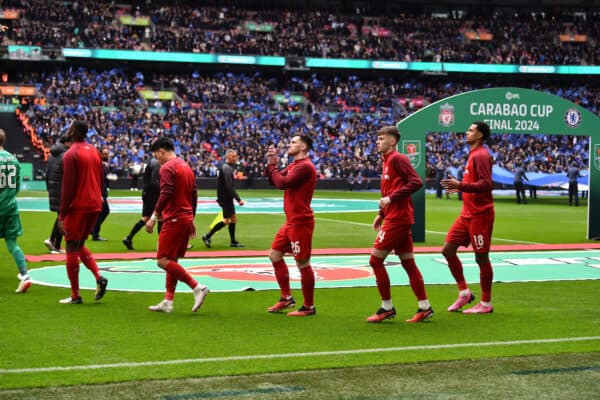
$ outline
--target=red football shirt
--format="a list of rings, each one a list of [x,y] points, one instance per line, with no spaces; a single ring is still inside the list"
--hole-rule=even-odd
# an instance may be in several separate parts
[[[64,154],[62,162],[63,168],[63,177],[61,189],[61,201],[59,213],[60,217],[62,218],[71,212],[96,212],[102,210],[102,191],[104,180],[103,167],[98,150],[93,146],[86,142],[73,142],[69,150]]]
[[[276,165],[269,165],[267,172],[270,182],[279,189],[284,189],[284,210],[286,217],[286,222],[291,223],[301,223],[314,220],[313,212],[310,206],[316,184],[316,170],[311,160],[307,157],[290,163],[285,169],[278,171]]]
[[[470,152],[465,170],[463,179],[460,185],[460,191],[463,192],[463,205],[461,215],[467,218],[484,214],[493,211],[494,206],[493,202],[492,191],[493,186],[492,179],[492,158],[487,149],[481,145]]]
[[[380,186],[382,197],[389,196],[391,201],[380,213],[384,216],[385,220],[400,224],[414,224],[414,209],[412,201],[411,194],[419,190],[423,184],[420,177],[410,163],[409,159],[404,155],[395,150],[383,156],[383,166]]]
[[[197,204],[197,192],[194,172],[186,162],[178,157],[174,157],[162,165],[160,171],[160,195],[154,210],[156,214],[162,216],[163,220],[182,218],[186,217],[191,218],[195,216]]]

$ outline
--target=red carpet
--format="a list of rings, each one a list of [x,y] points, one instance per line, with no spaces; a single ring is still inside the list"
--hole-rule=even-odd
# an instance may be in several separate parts
[[[504,245],[498,245],[492,246],[492,251],[536,251],[600,249],[600,243],[575,243],[573,244],[550,244],[534,245],[526,244]],[[268,257],[269,249],[263,250],[248,250],[188,251],[185,258],[222,257],[240,257],[261,256]],[[156,256],[155,252],[132,252],[123,253],[101,253],[93,254],[96,260],[121,260],[144,259],[152,259]],[[332,249],[313,249],[313,254],[318,255],[359,254],[369,254],[372,248],[334,248]],[[44,254],[40,255],[26,255],[26,260],[30,262],[57,261],[63,261],[66,259],[64,254]],[[417,253],[441,253],[441,247],[437,246],[431,246],[429,247],[415,247],[414,251]],[[461,251],[470,251],[470,249],[461,248]]]

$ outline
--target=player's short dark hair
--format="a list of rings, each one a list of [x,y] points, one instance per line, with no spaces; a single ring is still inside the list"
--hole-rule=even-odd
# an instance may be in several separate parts
[[[174,151],[174,145],[171,139],[170,139],[166,137],[160,137],[154,141],[150,147],[150,151],[155,152],[159,150],[159,149],[163,149],[169,151]]]
[[[72,133],[69,137],[74,141],[81,141],[85,140],[85,138],[88,132],[88,125],[86,121],[80,120],[76,120],[71,124]]]
[[[307,147],[307,151],[309,151],[312,149],[313,141],[312,137],[308,134],[301,134],[299,135],[298,135],[300,140],[305,143]]]
[[[490,134],[490,128],[488,124],[482,121],[476,121],[472,123],[472,124],[476,125],[477,129],[482,135],[482,141],[484,141],[484,142],[489,138]]]
[[[400,133],[398,129],[394,126],[390,125],[391,126],[385,126],[381,128],[377,131],[377,135],[386,135],[393,136],[396,140],[398,143],[400,139]]]

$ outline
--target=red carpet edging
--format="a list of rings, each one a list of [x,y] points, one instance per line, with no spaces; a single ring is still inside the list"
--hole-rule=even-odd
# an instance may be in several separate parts
[[[569,244],[525,244],[503,245],[493,245],[491,251],[536,251],[600,249],[600,243],[573,243]],[[226,257],[256,257],[261,256],[268,257],[269,249],[264,250],[220,250],[188,251],[185,258]],[[119,260],[152,259],[156,258],[156,252],[127,252],[123,253],[95,253],[93,257],[97,260]],[[370,254],[372,248],[330,248],[328,249],[312,249],[313,255],[327,255]],[[27,262],[66,261],[65,254],[43,254],[39,255],[26,255]],[[441,253],[442,246],[424,246],[414,248],[414,253]],[[461,251],[471,251],[470,248],[461,248]]]

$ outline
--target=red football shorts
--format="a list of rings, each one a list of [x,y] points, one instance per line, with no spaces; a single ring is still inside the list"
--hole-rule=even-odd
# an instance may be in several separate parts
[[[193,218],[183,218],[179,217],[173,221],[173,219],[164,220],[159,235],[158,242],[157,259],[163,258],[167,258],[171,260],[176,260],[185,256],[193,224]]]
[[[310,257],[312,248],[312,240],[314,229],[314,221],[313,221],[301,224],[289,224],[287,223],[280,227],[274,238],[271,248],[284,253],[292,253],[295,260],[303,260]]]
[[[397,255],[403,253],[408,253],[413,252],[412,225],[406,224],[397,224],[385,222],[377,235],[373,245],[374,249],[383,250],[389,252],[393,249]]]
[[[490,250],[494,219],[495,214],[492,210],[492,212],[482,215],[470,218],[459,216],[453,224],[446,237],[446,242],[467,247],[471,244],[475,253],[488,253]]]
[[[74,211],[64,217],[63,224],[65,232],[65,241],[81,241],[87,239],[93,229],[100,212],[101,211],[87,212],[82,212]]]

